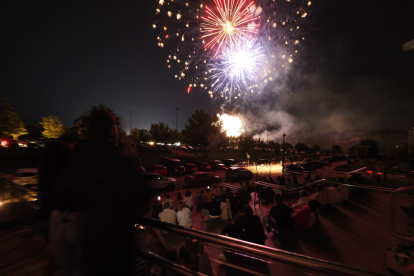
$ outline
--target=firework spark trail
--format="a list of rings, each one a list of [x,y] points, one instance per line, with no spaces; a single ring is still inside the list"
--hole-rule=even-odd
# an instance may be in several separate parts
[[[253,31],[247,24],[257,19],[252,16],[250,9],[254,3],[252,2],[246,5],[246,0],[214,0],[216,11],[217,9],[217,15],[213,10],[206,6],[206,12],[208,16],[202,16],[203,21],[200,25],[203,33],[208,33],[201,36],[201,39],[212,38],[209,42],[205,44],[204,49],[212,49],[217,46],[217,50],[214,52],[216,57],[222,47],[228,44],[232,45],[242,38],[245,37],[254,38],[249,34],[257,34],[257,31],[254,27]]]
[[[243,88],[248,88],[250,82],[260,70],[264,56],[262,47],[254,40],[249,39],[245,39],[236,44],[228,46],[224,49],[222,54],[219,57],[220,62],[212,63],[210,69],[212,72],[210,79],[215,92],[221,90],[221,94],[223,98],[226,93],[231,90],[243,90]]]

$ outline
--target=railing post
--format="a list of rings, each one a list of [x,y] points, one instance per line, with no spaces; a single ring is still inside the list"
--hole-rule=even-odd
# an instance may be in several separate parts
[[[391,200],[390,217],[390,233],[391,235],[393,231],[394,217],[394,211],[395,207],[394,205],[395,199],[395,192],[392,192]]]

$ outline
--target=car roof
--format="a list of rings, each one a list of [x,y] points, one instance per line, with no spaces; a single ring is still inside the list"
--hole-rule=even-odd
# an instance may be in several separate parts
[[[157,175],[162,176],[160,174],[151,172],[143,172],[142,175]]]
[[[23,169],[19,169],[15,172],[17,173],[21,173],[32,172],[38,173],[38,169],[36,168],[25,168]]]

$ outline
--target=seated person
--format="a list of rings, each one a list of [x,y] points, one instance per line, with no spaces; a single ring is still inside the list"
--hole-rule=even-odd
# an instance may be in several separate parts
[[[190,209],[185,206],[185,203],[181,202],[178,206],[178,210],[176,214],[177,216],[177,221],[179,225],[190,228],[192,227],[191,213]]]
[[[253,211],[250,205],[246,205],[244,208],[244,211],[246,219],[245,226],[245,230],[247,241],[263,245],[265,244],[265,237],[264,230],[261,224],[260,219],[257,215],[254,215]]]
[[[342,196],[341,191],[338,187],[338,184],[333,184],[333,187],[329,187],[328,190],[328,197],[327,202],[328,204],[332,204],[340,202],[342,202]]]
[[[232,215],[231,206],[229,199],[228,199],[224,196],[222,196],[220,200],[221,219],[224,220],[232,219]]]
[[[217,196],[214,194],[212,194],[211,201],[207,204],[208,208],[209,209],[202,209],[201,212],[201,222],[204,221],[204,217],[206,217],[206,216],[211,220],[215,219],[219,219],[221,215],[220,204],[221,203],[217,200]]]
[[[230,203],[231,210],[232,214],[232,217],[236,217],[238,215],[239,211],[239,205],[240,205],[238,197],[232,194],[234,193],[230,192],[229,193],[227,197]]]
[[[164,206],[165,203],[168,202],[170,207],[168,208],[172,209],[173,207],[173,202],[170,198],[170,195],[169,194],[165,194],[166,199],[162,202],[162,206]]]
[[[207,207],[207,201],[205,193],[204,195],[204,190],[201,190],[199,196],[198,194],[197,207],[199,210],[206,209]]]
[[[292,211],[287,205],[283,203],[283,197],[277,193],[275,196],[276,205],[272,207],[270,211],[267,215],[263,217],[262,222],[262,226],[264,227],[269,224],[268,230],[272,228],[279,232],[288,232],[294,230],[294,225],[292,217]]]
[[[294,214],[293,215],[294,226],[295,230],[301,231],[306,229],[313,225],[315,221],[315,217],[314,213],[312,216],[311,208],[307,205],[303,206],[305,207],[298,208],[296,209]]]
[[[297,203],[298,206],[302,207],[308,204],[308,203],[311,199],[308,192],[304,190],[303,190],[301,191],[300,192],[300,197]]]
[[[191,192],[189,189],[186,193],[185,198],[185,202],[186,206],[190,209],[191,212],[193,210],[194,202],[193,204],[193,199],[191,193]]]
[[[321,206],[325,206],[327,203],[327,196],[325,192],[325,190],[323,184],[319,183],[316,188],[317,192],[311,196],[309,197],[313,200],[317,200],[320,204]]]
[[[177,216],[175,211],[171,209],[170,208],[170,204],[169,202],[165,202],[163,206],[164,206],[164,210],[160,213],[159,214],[159,219],[162,221],[167,222],[172,224],[176,224]]]
[[[229,223],[221,232],[220,234],[222,235],[226,235],[230,237],[238,239],[247,241],[246,233],[245,230],[245,226],[247,219],[244,213],[244,208],[242,212],[241,210],[233,222]]]

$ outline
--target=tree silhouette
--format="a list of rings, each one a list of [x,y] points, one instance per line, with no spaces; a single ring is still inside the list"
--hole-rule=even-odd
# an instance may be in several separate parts
[[[189,118],[188,123],[185,127],[182,132],[183,139],[185,143],[192,145],[200,145],[206,147],[209,143],[208,138],[210,134],[220,134],[220,125],[216,125],[218,120],[217,116],[212,117],[209,113],[202,110],[196,110],[194,114]]]
[[[12,136],[14,140],[17,140],[19,136],[23,135],[28,134],[28,132],[24,125],[24,124],[5,98],[0,98],[0,133],[2,133],[9,136]]]

